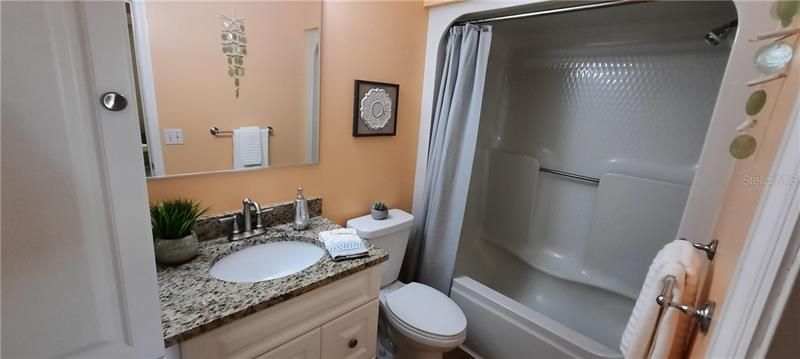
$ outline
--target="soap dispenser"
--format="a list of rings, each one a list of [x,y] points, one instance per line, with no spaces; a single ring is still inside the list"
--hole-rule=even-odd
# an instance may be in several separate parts
[[[309,214],[308,204],[306,199],[304,196],[302,188],[298,188],[296,197],[295,202],[295,214],[293,224],[293,228],[296,230],[303,230],[308,228],[310,219]]]

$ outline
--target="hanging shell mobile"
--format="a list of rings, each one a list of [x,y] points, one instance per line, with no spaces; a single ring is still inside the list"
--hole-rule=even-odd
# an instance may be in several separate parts
[[[240,84],[240,80],[245,74],[244,60],[247,54],[247,40],[244,21],[244,18],[236,18],[232,16],[221,15],[222,25],[221,39],[222,51],[227,57],[227,73],[233,80],[236,98],[239,98]]]

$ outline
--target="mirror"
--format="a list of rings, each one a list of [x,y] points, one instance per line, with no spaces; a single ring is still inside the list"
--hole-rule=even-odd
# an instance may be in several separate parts
[[[156,177],[227,171],[263,169],[273,167],[318,163],[319,153],[319,133],[321,1],[274,2],[157,2],[133,1],[128,3],[129,29],[137,83],[143,156],[147,177]]]

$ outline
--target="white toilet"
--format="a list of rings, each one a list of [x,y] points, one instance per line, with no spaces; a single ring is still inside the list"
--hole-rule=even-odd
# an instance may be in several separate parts
[[[381,323],[386,327],[389,337],[395,348],[395,356],[400,359],[413,358],[425,359],[430,358],[442,358],[442,353],[452,350],[462,343],[466,336],[466,317],[457,304],[444,294],[424,284],[416,283],[405,284],[397,280],[399,274],[413,222],[413,215],[398,209],[391,209],[386,220],[375,220],[368,215],[348,220],[347,227],[356,229],[359,235],[374,245],[389,252],[389,260],[382,264],[381,273],[380,308]]]

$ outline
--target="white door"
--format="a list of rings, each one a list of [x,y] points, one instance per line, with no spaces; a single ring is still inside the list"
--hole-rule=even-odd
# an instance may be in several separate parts
[[[148,215],[146,189],[135,104],[124,2],[2,2],[2,215],[2,358],[103,357],[157,358],[163,355],[159,300]],[[122,111],[112,112],[101,108],[99,98],[107,90],[127,95],[130,105]]]

